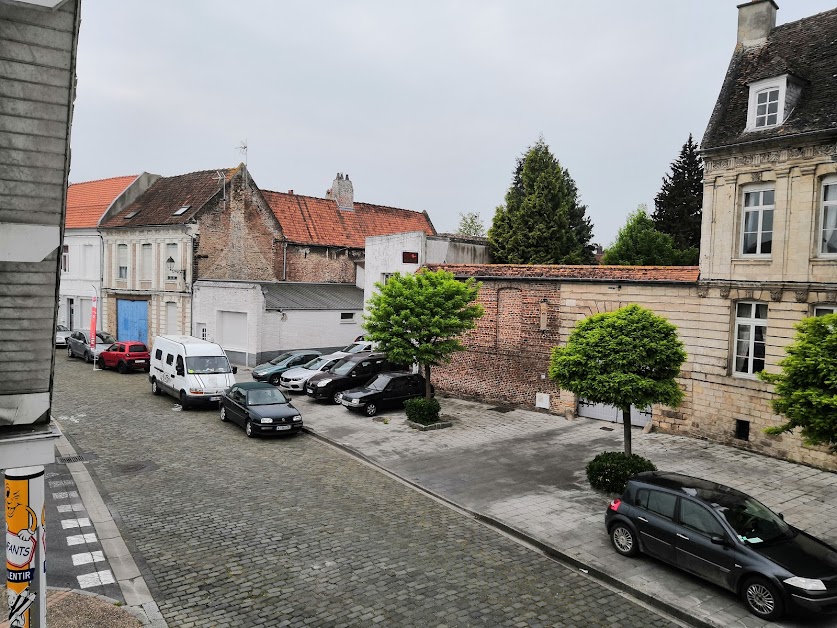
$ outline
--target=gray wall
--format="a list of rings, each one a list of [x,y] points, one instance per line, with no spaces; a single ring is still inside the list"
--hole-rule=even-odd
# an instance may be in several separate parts
[[[10,424],[17,426],[49,421],[54,333],[58,289],[61,239],[63,232],[69,159],[69,133],[72,111],[80,0],[70,0],[53,11],[29,5],[0,3],[0,246],[0,329],[4,338],[0,344],[0,428],[7,432]],[[27,234],[28,249],[20,250],[15,241],[23,233]]]

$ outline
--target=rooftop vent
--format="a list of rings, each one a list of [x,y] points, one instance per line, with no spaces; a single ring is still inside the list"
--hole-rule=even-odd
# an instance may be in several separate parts
[[[136,216],[139,212],[137,211],[133,211],[127,214],[123,217],[125,220],[130,219]]]

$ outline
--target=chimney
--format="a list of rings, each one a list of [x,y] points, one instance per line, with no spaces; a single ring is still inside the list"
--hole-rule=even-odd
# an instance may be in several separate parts
[[[738,20],[737,45],[747,48],[759,45],[765,42],[769,34],[776,24],[776,17],[778,6],[774,0],[754,0],[737,6],[739,11]]]
[[[342,173],[337,173],[332,185],[331,189],[327,192],[326,197],[336,201],[339,209],[346,210],[353,210],[353,185],[349,178],[348,174],[344,176]]]

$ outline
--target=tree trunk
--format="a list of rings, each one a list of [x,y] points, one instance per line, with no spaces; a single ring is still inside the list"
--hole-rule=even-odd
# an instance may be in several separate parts
[[[425,388],[425,399],[429,401],[431,398],[431,384],[430,379],[431,371],[431,367],[428,363],[424,365],[425,373],[425,381],[426,379]]]
[[[631,410],[629,405],[627,408],[622,408],[623,422],[624,446],[624,451],[626,455],[630,456],[632,455],[631,442]]]

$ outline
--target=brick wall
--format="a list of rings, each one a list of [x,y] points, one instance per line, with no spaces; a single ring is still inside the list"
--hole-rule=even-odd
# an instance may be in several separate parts
[[[355,266],[353,259],[357,251],[325,247],[296,245],[288,244],[287,249],[287,281],[304,282],[355,283]]]

